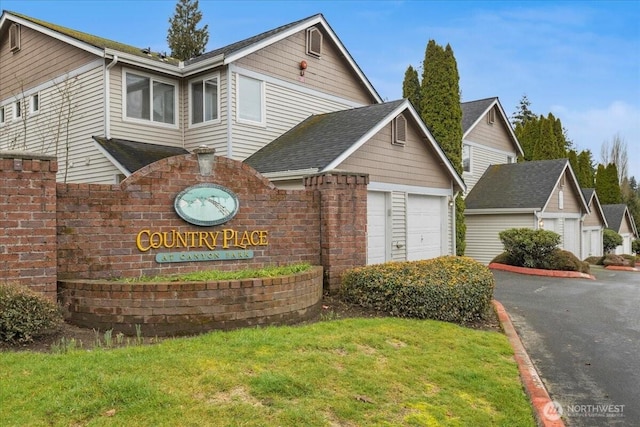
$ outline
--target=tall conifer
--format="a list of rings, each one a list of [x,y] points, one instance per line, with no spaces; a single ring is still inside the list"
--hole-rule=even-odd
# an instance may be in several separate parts
[[[418,113],[420,113],[422,109],[421,104],[421,90],[418,72],[410,65],[407,69],[404,76],[402,94],[403,98],[409,99],[415,108]]]
[[[201,29],[196,28],[202,18],[202,14],[199,9],[199,4],[198,0],[179,0],[177,4],[173,17],[169,19],[170,26],[168,31],[167,40],[169,46],[171,50],[171,56],[181,60],[186,60],[201,55],[204,51],[209,40],[208,25],[205,24]]]

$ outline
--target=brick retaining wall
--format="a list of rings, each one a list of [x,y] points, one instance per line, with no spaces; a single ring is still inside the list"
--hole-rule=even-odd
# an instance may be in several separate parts
[[[267,324],[283,324],[299,322],[317,316],[321,308],[323,284],[322,267],[314,267],[307,272],[274,278],[203,282],[123,283],[100,280],[60,280],[60,300],[65,310],[67,319],[77,325],[102,331],[111,330],[129,335],[136,335],[136,325],[140,325],[143,336],[173,336],[193,334],[218,329],[228,329]]]

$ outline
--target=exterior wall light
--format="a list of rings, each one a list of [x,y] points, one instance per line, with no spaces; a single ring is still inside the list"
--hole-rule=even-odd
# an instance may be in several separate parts
[[[299,65],[300,69],[300,75],[304,77],[305,71],[307,68],[307,62],[303,60],[302,60]]]
[[[197,157],[201,176],[210,176],[212,173],[213,167],[215,160],[215,148],[210,148],[205,145],[202,145],[192,151],[197,155]]]
[[[538,228],[540,229],[544,229],[544,223],[543,219],[540,219],[538,223]]]

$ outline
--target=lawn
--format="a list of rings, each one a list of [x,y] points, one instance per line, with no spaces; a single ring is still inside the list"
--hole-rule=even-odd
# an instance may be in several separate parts
[[[520,382],[512,350],[505,336],[497,332],[474,330],[443,322],[392,318],[358,318],[324,321],[300,326],[256,328],[211,333],[196,337],[165,340],[157,344],[111,349],[75,350],[61,354],[0,351],[0,424],[4,426],[70,425],[169,426],[535,426],[533,412]]]

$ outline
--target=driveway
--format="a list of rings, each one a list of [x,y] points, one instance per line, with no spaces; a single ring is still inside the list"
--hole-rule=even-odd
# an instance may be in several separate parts
[[[528,353],[553,400],[561,405],[567,426],[640,426],[640,273],[603,270],[591,269],[598,280],[578,279],[565,279],[524,275],[493,270],[496,281],[495,298],[503,304],[509,314]]]

